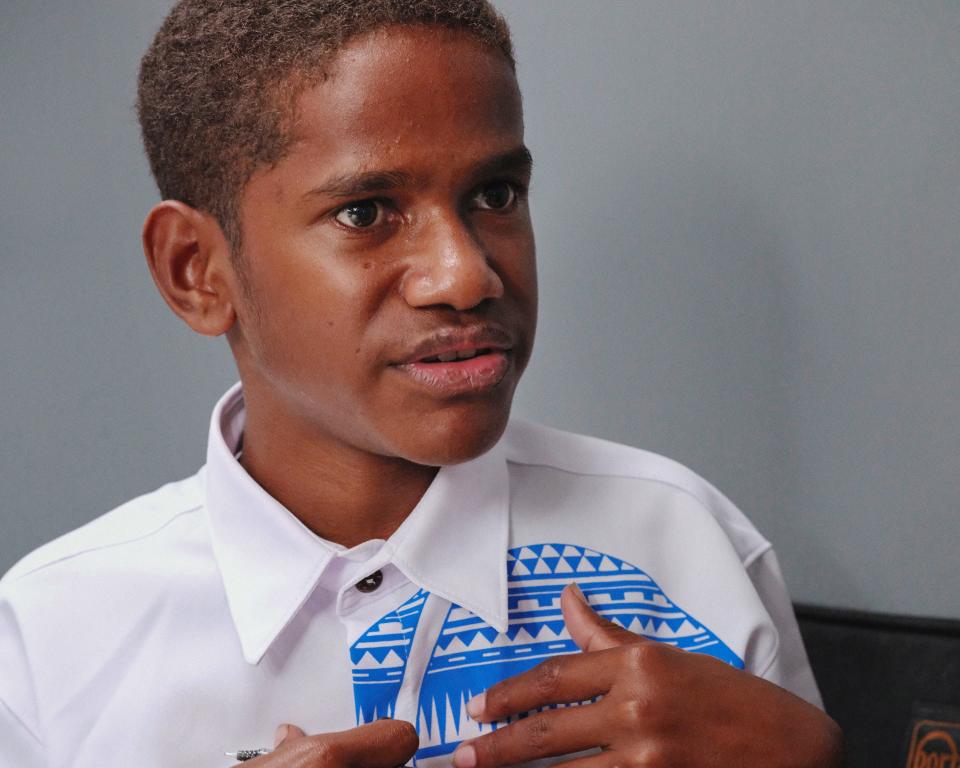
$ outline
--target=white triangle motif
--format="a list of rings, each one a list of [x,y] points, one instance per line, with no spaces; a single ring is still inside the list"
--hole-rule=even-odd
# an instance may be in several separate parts
[[[536,553],[527,547],[523,547],[520,552],[517,558],[519,560],[529,559],[537,557]]]

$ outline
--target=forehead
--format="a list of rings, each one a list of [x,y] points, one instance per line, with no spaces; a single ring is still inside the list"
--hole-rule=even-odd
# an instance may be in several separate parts
[[[364,165],[399,154],[442,153],[453,155],[509,149],[523,142],[522,101],[512,67],[502,54],[487,47],[467,33],[436,27],[387,27],[346,43],[328,65],[324,81],[304,91],[298,98],[291,134],[293,152],[341,153]]]

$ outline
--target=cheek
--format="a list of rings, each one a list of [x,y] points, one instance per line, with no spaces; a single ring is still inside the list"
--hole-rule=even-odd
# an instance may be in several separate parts
[[[497,269],[509,295],[516,303],[521,311],[535,318],[537,309],[537,274],[534,241],[532,234],[521,238],[516,238],[506,241],[497,250]]]
[[[365,332],[370,320],[372,285],[364,276],[309,260],[301,260],[293,265],[272,260],[273,268],[255,276],[251,288],[255,301],[248,340],[254,354],[266,364],[292,370],[303,367],[309,376],[326,379],[337,378],[337,369],[351,370],[363,353]]]

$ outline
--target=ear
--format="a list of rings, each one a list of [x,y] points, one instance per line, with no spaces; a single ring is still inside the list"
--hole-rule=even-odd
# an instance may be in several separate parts
[[[145,218],[142,235],[144,252],[153,278],[163,298],[173,311],[196,332],[208,336],[219,336],[230,330],[236,320],[234,287],[237,283],[230,257],[230,246],[215,217],[175,200],[166,200],[155,206]]]

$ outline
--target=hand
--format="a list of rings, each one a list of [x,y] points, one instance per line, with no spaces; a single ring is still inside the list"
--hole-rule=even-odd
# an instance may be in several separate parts
[[[596,703],[536,713],[460,745],[453,757],[455,768],[493,768],[598,748],[603,751],[565,761],[564,768],[606,768],[680,766],[695,768],[760,767],[831,768],[842,765],[842,737],[836,724],[823,712],[780,687],[714,659],[645,639],[597,616],[574,584],[561,595],[561,606],[568,631],[583,653],[555,657],[524,673],[496,684],[467,703],[468,713],[479,722],[493,722],[551,704],[578,702],[602,696]]]
[[[405,765],[419,747],[419,740],[414,727],[409,723],[397,720],[384,719],[346,731],[308,736],[296,726],[282,725],[278,728],[275,737],[275,749],[271,754],[243,763],[244,768],[395,768]]]

